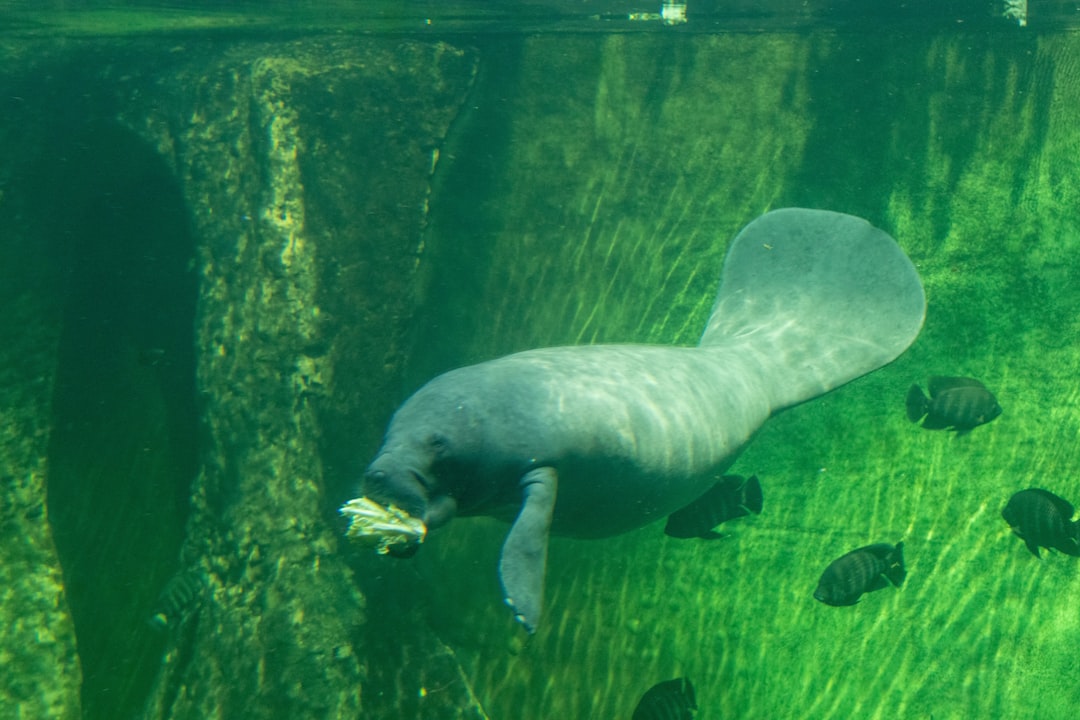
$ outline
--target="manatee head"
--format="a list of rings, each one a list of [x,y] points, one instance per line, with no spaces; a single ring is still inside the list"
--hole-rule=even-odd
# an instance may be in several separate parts
[[[457,370],[437,377],[415,393],[394,414],[379,452],[366,471],[361,486],[363,495],[383,505],[393,504],[424,522],[429,530],[447,522],[458,512],[471,506],[485,484],[483,478],[488,475],[484,423],[475,401],[473,389],[468,382],[462,382],[462,370]]]
[[[456,504],[445,483],[440,482],[439,472],[449,441],[441,433],[429,433],[421,438],[407,438],[407,442],[388,441],[366,470],[361,485],[362,495],[384,505],[394,505],[416,518],[421,519],[429,530],[445,523],[455,514]]]

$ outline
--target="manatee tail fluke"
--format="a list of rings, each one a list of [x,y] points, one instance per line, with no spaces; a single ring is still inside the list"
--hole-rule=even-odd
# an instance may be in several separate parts
[[[891,236],[860,218],[830,211],[790,208],[769,212],[750,223],[734,239],[725,259],[719,292],[699,346],[736,348],[776,378],[768,386],[774,411],[810,399],[891,362],[915,340],[925,317],[925,295],[916,269]]]

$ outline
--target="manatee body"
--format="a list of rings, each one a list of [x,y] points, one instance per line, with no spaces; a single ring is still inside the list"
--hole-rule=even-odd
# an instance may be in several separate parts
[[[417,391],[394,414],[382,446],[360,483],[363,494],[378,503],[396,505],[434,529],[456,515],[490,515],[512,522],[498,567],[506,601],[530,633],[540,622],[548,533],[599,538],[633,530],[682,508],[709,490],[770,416],[887,364],[907,348],[921,330],[926,302],[917,272],[892,238],[860,218],[833,212],[793,208],[770,212],[749,224],[733,241],[724,262],[719,293],[698,347],[676,347],[632,344],[559,347],[526,351],[441,374]]]

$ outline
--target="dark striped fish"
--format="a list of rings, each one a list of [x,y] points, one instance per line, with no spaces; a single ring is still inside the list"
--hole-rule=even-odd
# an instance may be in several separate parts
[[[723,476],[710,490],[694,502],[670,515],[664,531],[667,535],[678,538],[687,538],[698,537],[706,539],[716,539],[724,536],[712,529],[726,521],[752,514],[760,514],[763,504],[762,486],[756,476],[752,476],[748,479],[735,475]]]
[[[914,423],[922,419],[922,427],[929,430],[952,429],[959,435],[966,434],[976,427],[990,422],[1003,412],[995,397],[980,381],[971,378],[957,377],[931,377],[929,383],[929,398],[917,384],[913,384],[907,393],[906,402],[907,417]]]
[[[875,544],[856,549],[833,561],[825,570],[814,593],[814,598],[830,606],[846,606],[856,604],[863,594],[890,586],[899,587],[906,577],[902,554],[903,542],[894,546],[886,543]]]
[[[167,582],[158,597],[147,621],[154,628],[160,630],[175,628],[201,603],[207,587],[206,576],[199,570],[185,570],[177,573]]]
[[[693,686],[687,678],[678,678],[658,683],[645,692],[634,711],[631,720],[691,720],[694,712],[697,708]]]
[[[1069,502],[1049,491],[1039,488],[1030,488],[1014,493],[1002,511],[1002,516],[1017,536],[1024,540],[1027,547],[1036,557],[1040,557],[1040,547],[1055,549],[1072,556],[1080,556],[1080,521],[1071,521],[1075,509]]]

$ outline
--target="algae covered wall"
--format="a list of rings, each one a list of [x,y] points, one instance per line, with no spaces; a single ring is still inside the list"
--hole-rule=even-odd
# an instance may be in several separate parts
[[[31,212],[32,199],[14,183],[29,170],[26,160],[10,152],[0,156],[0,209],[9,222],[0,245],[0,302],[4,308],[0,331],[0,480],[0,620],[2,627],[0,643],[0,714],[12,717],[74,719],[80,717],[79,693],[82,677],[75,636],[46,505],[46,458],[49,435],[49,406],[56,375],[62,301],[56,294],[61,272],[40,259],[43,218]],[[0,146],[12,147],[41,140],[35,127],[0,122]],[[9,95],[4,111],[16,112]]]
[[[549,554],[545,625],[522,651],[500,604],[495,568],[506,526],[488,520],[460,520],[431,537],[416,561],[442,594],[429,613],[438,632],[458,650],[491,717],[628,717],[645,688],[683,674],[695,682],[701,717],[1066,718],[1080,701],[1071,679],[1078,620],[1068,600],[1080,590],[1076,561],[1058,553],[1037,561],[1010,532],[999,513],[1012,492],[1036,485],[1080,501],[1075,475],[1078,273],[1075,257],[1080,239],[1077,37],[994,32],[921,37],[899,33],[677,38],[533,38],[513,57],[489,107],[504,114],[506,144],[495,180],[471,203],[467,229],[484,237],[483,252],[463,248],[462,193],[443,196],[455,209],[436,208],[429,246],[432,264],[424,339],[447,351],[445,357],[412,359],[414,383],[451,366],[546,344],[604,341],[694,343],[708,313],[726,243],[741,226],[771,206],[823,207],[862,215],[897,237],[922,274],[930,303],[925,329],[911,350],[890,367],[770,421],[733,471],[760,476],[766,493],[763,515],[731,524],[729,539],[711,542],[668,539],[659,524],[605,541],[554,540]],[[934,374],[974,376],[987,383],[1006,409],[1001,419],[964,437],[921,430],[904,418],[904,392]],[[863,544],[904,540],[909,576],[903,590],[875,592],[853,608],[826,608],[811,596],[827,562]],[[462,152],[460,179],[479,174]]]
[[[2,204],[11,223],[3,244],[9,391],[3,449],[5,599],[1,715],[25,717],[351,717],[379,711],[396,696],[378,686],[403,670],[370,674],[364,596],[340,544],[336,510],[377,441],[401,374],[404,327],[412,311],[414,277],[436,153],[475,79],[475,56],[441,42],[376,41],[217,42],[189,38],[5,43]],[[413,670],[445,674],[446,648],[417,624],[398,635],[397,646],[416,657]],[[470,717],[466,692],[448,692],[429,704],[444,717]]]

